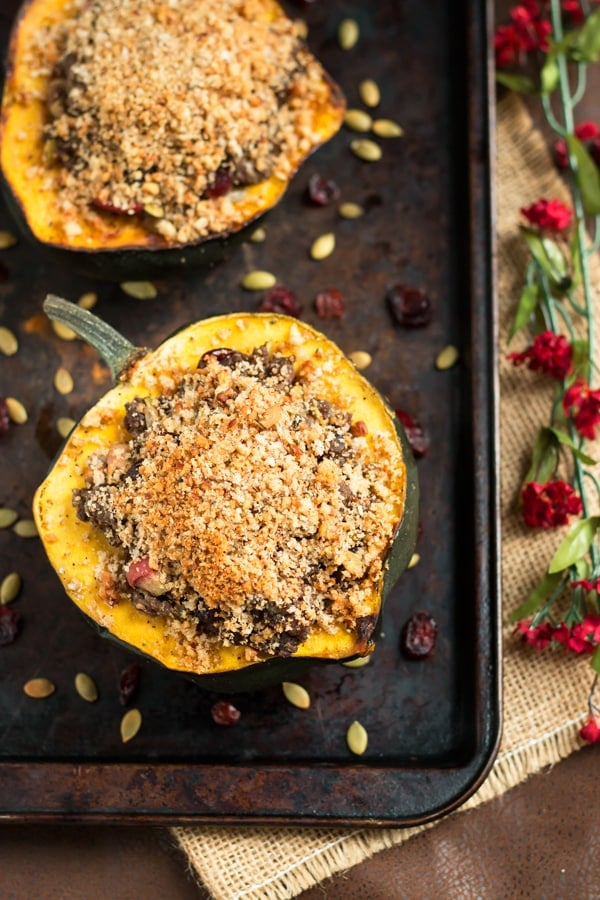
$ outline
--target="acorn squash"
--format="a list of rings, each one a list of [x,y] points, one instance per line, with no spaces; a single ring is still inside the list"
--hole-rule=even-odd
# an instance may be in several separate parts
[[[418,518],[418,486],[415,462],[400,424],[380,395],[332,341],[308,325],[290,317],[265,313],[236,313],[202,320],[179,331],[153,351],[137,349],[96,317],[72,303],[49,296],[44,305],[49,316],[69,325],[99,350],[110,366],[117,383],[77,423],[34,499],[34,515],[45,550],[69,597],[102,633],[213,690],[244,691],[293,678],[317,663],[346,661],[373,652],[385,599],[414,552]]]
[[[89,275],[114,280],[149,276],[167,269],[209,264],[221,259],[283,195],[295,171],[310,154],[339,130],[345,109],[342,93],[308,49],[299,28],[274,0],[183,0],[175,6],[156,0],[26,0],[16,20],[9,47],[0,132],[0,165],[9,206],[26,233]]]

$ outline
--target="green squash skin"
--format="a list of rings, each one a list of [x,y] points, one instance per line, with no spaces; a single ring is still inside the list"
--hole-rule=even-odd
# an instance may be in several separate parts
[[[156,659],[113,635],[110,631],[83,613],[84,617],[99,635],[171,672],[182,676],[204,690],[227,694],[246,693],[262,690],[285,681],[296,681],[313,668],[320,665],[340,664],[357,658],[356,655],[341,659],[325,659],[306,657],[293,657],[271,658],[235,671],[196,675],[188,672],[182,672],[166,667]],[[386,562],[386,569],[383,580],[379,615],[370,642],[375,642],[382,628],[384,603],[391,590],[407,567],[415,549],[419,520],[419,484],[416,462],[402,426],[395,418],[396,431],[399,437],[407,470],[405,506],[402,519],[396,534]]]

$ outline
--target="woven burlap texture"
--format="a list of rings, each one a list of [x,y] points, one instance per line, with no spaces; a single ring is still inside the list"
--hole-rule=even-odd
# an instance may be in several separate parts
[[[536,130],[520,99],[510,95],[498,105],[496,170],[500,357],[502,576],[504,618],[515,609],[542,576],[561,535],[554,531],[534,534],[525,528],[515,505],[519,485],[528,466],[532,444],[540,426],[548,423],[551,395],[547,380],[506,361],[506,340],[521,287],[528,254],[518,232],[520,208],[542,197],[569,200],[563,183],[555,171],[543,136]],[[435,824],[413,828],[344,830],[331,828],[174,827],[173,836],[189,860],[190,868],[216,900],[282,900],[295,896],[337,872],[350,868],[377,852],[402,842]],[[539,770],[562,759],[582,745],[577,732],[584,720],[592,673],[586,660],[573,658],[560,650],[541,653],[517,643],[507,623],[503,635],[504,673],[504,731],[499,753],[488,779],[461,809],[467,810],[497,796]],[[597,262],[591,273],[593,286],[600,284],[600,266]],[[510,349],[523,349],[525,343],[517,335]]]

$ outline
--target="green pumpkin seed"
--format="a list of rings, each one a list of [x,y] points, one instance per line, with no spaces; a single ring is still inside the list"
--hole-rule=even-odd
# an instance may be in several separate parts
[[[93,292],[87,292],[80,296],[77,302],[80,307],[87,310],[90,310],[95,307],[98,299],[98,295]]]
[[[15,398],[11,397],[6,397],[5,401],[9,417],[14,424],[23,424],[27,422],[28,418],[28,414],[26,409],[22,402]]]
[[[0,351],[6,356],[12,356],[18,351],[18,341],[14,333],[8,328],[4,326],[0,326]]]
[[[56,424],[57,431],[64,440],[72,431],[76,424],[75,420],[71,418],[67,417],[59,417]]]
[[[382,151],[380,145],[369,139],[364,138],[353,140],[350,144],[351,151],[360,159],[367,162],[375,162],[380,160],[382,156]]]
[[[415,552],[411,557],[408,564],[407,568],[410,569],[414,567],[419,563],[420,559],[420,554],[419,554]]]
[[[53,694],[56,688],[53,682],[44,677],[37,677],[27,681],[23,687],[25,694],[29,697],[36,699],[43,699],[48,697]]]
[[[145,204],[143,208],[145,213],[151,217],[159,219],[164,217],[164,209],[160,204],[156,203],[149,203]]]
[[[0,250],[7,249],[13,246],[17,243],[17,239],[11,232],[7,231],[0,231]]]
[[[393,138],[402,136],[405,133],[401,126],[392,120],[388,119],[378,119],[373,122],[372,129],[377,136],[384,138]]]
[[[11,527],[18,519],[18,514],[15,510],[8,508],[0,508],[0,529]]]
[[[360,36],[360,30],[358,24],[355,20],[347,18],[340,23],[338,30],[338,42],[341,49],[348,50],[355,46]]]
[[[73,379],[69,371],[63,367],[60,367],[56,372],[54,378],[54,387],[61,395],[66,395],[72,392],[74,387]]]
[[[125,743],[133,739],[139,731],[142,723],[142,716],[140,710],[136,708],[132,708],[123,715],[120,725],[120,731],[122,742]]]
[[[266,239],[266,233],[265,228],[259,227],[250,235],[249,240],[254,243],[263,243]]]
[[[361,755],[366,751],[368,744],[368,735],[366,730],[360,722],[354,721],[349,727],[346,734],[347,745],[351,752],[357,755]]]
[[[80,697],[88,702],[95,702],[98,698],[98,689],[93,679],[85,673],[78,672],[74,680],[75,688]]]
[[[0,585],[0,605],[6,605],[14,601],[20,592],[22,584],[21,578],[19,574],[15,572],[12,572],[5,576]]]
[[[346,202],[339,205],[338,212],[341,217],[347,219],[355,219],[361,217],[364,213],[364,208],[356,203],[350,202]]]
[[[125,281],[120,284],[122,291],[135,299],[144,300],[156,298],[158,292],[154,284],[149,281]]]
[[[38,535],[37,527],[33,519],[22,519],[17,521],[13,528],[14,533],[20,537],[27,538],[37,537]]]
[[[367,368],[372,362],[372,356],[366,351],[357,350],[359,351],[354,351],[348,354],[349,358],[353,363],[357,369],[362,370]]]
[[[311,703],[310,696],[304,687],[298,684],[289,682],[282,682],[282,689],[285,697],[290,704],[301,709],[308,709]]]
[[[75,331],[67,325],[56,321],[52,321],[51,324],[53,330],[60,339],[67,341],[71,341],[76,339],[77,335]]]
[[[372,117],[366,112],[359,109],[348,109],[345,114],[344,119],[344,124],[353,131],[362,132],[369,132],[372,126]]]
[[[311,246],[310,251],[310,255],[313,260],[321,261],[331,255],[334,251],[336,242],[334,233],[330,232],[322,235],[315,240]]]
[[[378,106],[380,102],[380,90],[376,82],[371,79],[365,79],[359,84],[358,91],[361,99],[365,105],[371,108]]]
[[[370,656],[366,656],[364,657],[357,657],[356,659],[345,662],[342,664],[346,667],[353,668],[361,668],[369,664],[370,660]]]
[[[440,370],[446,370],[454,366],[458,362],[459,356],[459,351],[454,345],[447,345],[438,355],[435,362],[436,368]]]
[[[243,288],[250,291],[259,291],[266,290],[274,286],[276,282],[275,276],[271,272],[260,270],[255,270],[246,274],[242,279],[240,283]]]

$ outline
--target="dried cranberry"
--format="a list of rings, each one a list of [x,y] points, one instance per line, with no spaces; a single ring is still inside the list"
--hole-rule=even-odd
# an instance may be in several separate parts
[[[214,181],[205,188],[204,196],[209,199],[214,199],[225,195],[231,190],[233,182],[230,174],[226,169],[218,168],[215,174]]]
[[[119,684],[119,693],[120,701],[123,705],[127,705],[134,697],[139,687],[141,670],[138,663],[134,662],[121,672]]]
[[[0,646],[4,646],[13,643],[18,633],[20,626],[20,614],[13,608],[9,606],[0,606]]]
[[[222,726],[231,726],[236,724],[240,720],[241,714],[239,710],[231,702],[224,700],[220,700],[213,704],[211,708],[211,715],[215,723]]]
[[[276,285],[265,293],[258,307],[259,311],[285,314],[299,318],[302,313],[302,305],[296,294],[290,289],[281,285]]]
[[[332,203],[340,197],[340,190],[336,182],[315,172],[309,179],[307,190],[307,198],[314,204],[318,206],[326,206]]]
[[[398,283],[389,288],[386,296],[391,312],[397,324],[407,328],[423,327],[430,323],[432,316],[431,302],[425,293],[418,288]]]
[[[436,642],[438,627],[436,622],[432,616],[425,612],[418,612],[411,616],[405,624],[401,636],[401,649],[409,659],[417,660],[426,658],[433,652]]]
[[[396,415],[403,427],[414,456],[417,458],[424,456],[428,451],[430,444],[429,436],[422,426],[408,413],[401,409],[395,409]]]
[[[318,293],[314,302],[315,309],[319,317],[325,319],[331,319],[342,318],[345,313],[345,302],[343,296],[339,290],[332,288],[328,288]]]
[[[0,437],[7,433],[10,428],[10,418],[8,410],[8,407],[4,398],[0,396]]]

